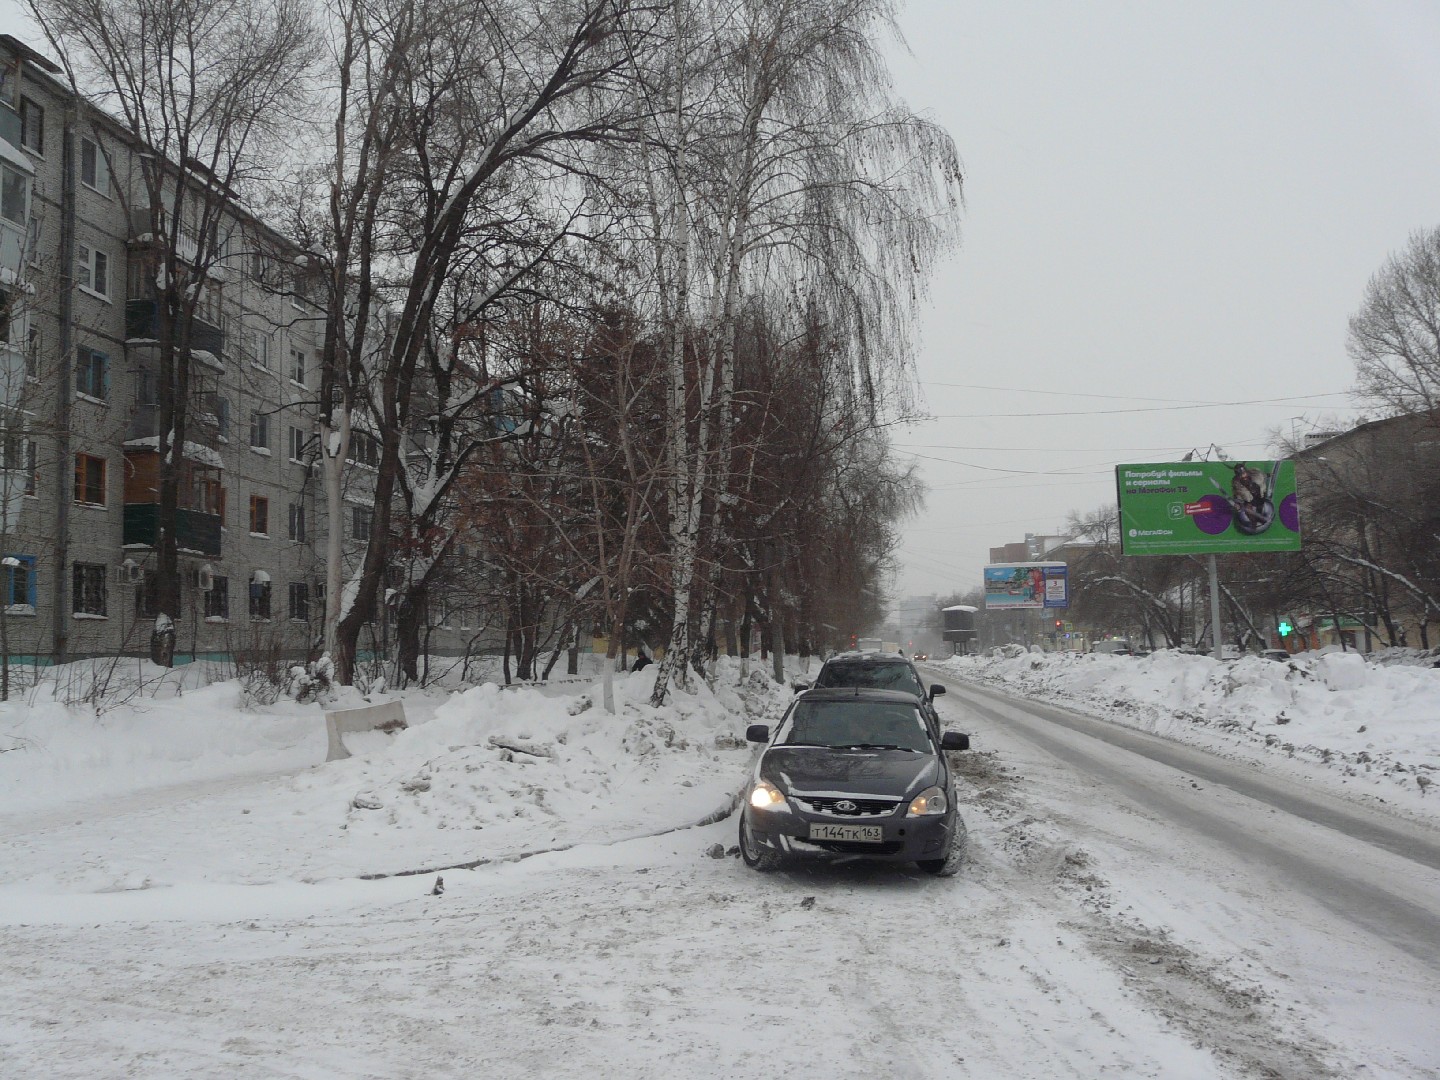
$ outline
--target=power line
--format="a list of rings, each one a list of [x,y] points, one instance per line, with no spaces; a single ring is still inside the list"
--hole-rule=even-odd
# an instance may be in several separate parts
[[[1103,410],[1078,410],[1043,412],[1015,412],[1007,413],[993,412],[962,414],[939,414],[911,421],[915,423],[946,419],[1033,418],[1067,416],[1092,416],[1193,410],[1281,404],[1291,404],[1339,396],[1348,396],[1348,392],[1332,393],[1226,402],[1219,402]]]

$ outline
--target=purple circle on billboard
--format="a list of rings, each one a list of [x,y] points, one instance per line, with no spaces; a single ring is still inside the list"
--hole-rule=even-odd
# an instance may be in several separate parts
[[[1226,531],[1231,524],[1232,514],[1228,501],[1219,495],[1209,494],[1196,501],[1206,505],[1207,509],[1203,512],[1193,516],[1192,520],[1201,531],[1210,535],[1218,535]]]
[[[1283,526],[1292,532],[1299,533],[1298,504],[1296,495],[1292,492],[1282,500],[1279,509],[1279,519]]]

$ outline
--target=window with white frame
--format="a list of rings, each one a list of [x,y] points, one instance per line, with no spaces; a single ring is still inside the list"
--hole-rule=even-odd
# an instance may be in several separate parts
[[[289,426],[289,456],[291,461],[304,464],[306,449],[309,442],[309,434],[300,428]]]
[[[109,298],[108,255],[104,252],[84,245],[77,245],[77,275],[79,286],[98,296]]]
[[[95,141],[81,136],[80,143],[80,177],[83,184],[105,195],[109,195],[109,181],[108,166],[99,146]]]
[[[381,443],[376,437],[367,432],[360,430],[353,430],[351,436],[346,461],[370,467],[378,467],[381,454]]]
[[[107,354],[86,346],[81,346],[77,351],[75,378],[75,388],[76,392],[101,401],[108,400],[108,378],[109,358]]]
[[[251,328],[250,339],[252,362],[255,366],[268,369],[270,365],[270,335],[267,329],[261,328]]]
[[[18,226],[23,226],[26,221],[26,211],[29,180],[25,174],[7,164],[0,164],[0,215]]]
[[[305,509],[304,505],[291,503],[288,508],[288,537],[290,541],[302,542],[306,541]]]
[[[306,384],[307,370],[307,362],[306,355],[303,351],[291,348],[291,368],[290,377],[291,381],[302,386]]]
[[[263,411],[252,410],[250,416],[250,430],[249,445],[256,449],[269,449],[269,415]]]
[[[7,474],[5,496],[20,494],[32,496],[36,494],[37,472],[37,447],[35,442],[19,434],[9,434],[0,444],[0,466]]]

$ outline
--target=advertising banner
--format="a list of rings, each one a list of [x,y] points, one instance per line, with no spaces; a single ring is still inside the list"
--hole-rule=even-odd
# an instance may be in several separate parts
[[[1301,549],[1294,462],[1285,460],[1244,462],[1224,461],[1121,465],[1116,470],[1122,553],[1129,556],[1294,551]]]
[[[989,565],[983,568],[986,610],[1068,608],[1068,569],[1065,563],[1015,563]]]

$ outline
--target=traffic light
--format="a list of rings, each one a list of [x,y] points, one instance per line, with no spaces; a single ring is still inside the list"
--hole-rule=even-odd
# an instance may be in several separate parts
[[[1059,619],[1056,619],[1054,624],[1057,629],[1060,629],[1063,625],[1063,620]]]
[[[1292,632],[1293,628],[1291,624],[1285,620],[1281,620],[1277,626],[1278,633],[1282,638],[1286,637]]]

